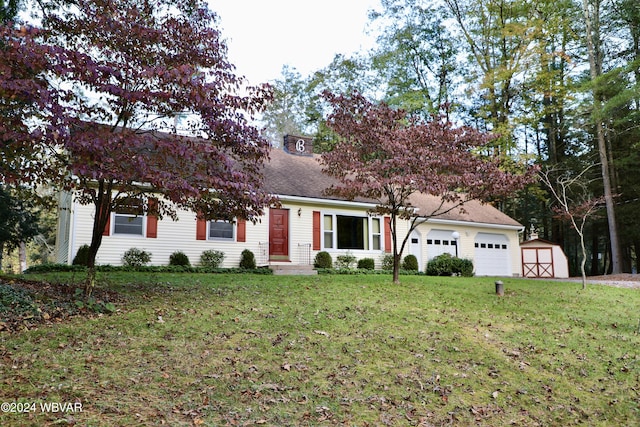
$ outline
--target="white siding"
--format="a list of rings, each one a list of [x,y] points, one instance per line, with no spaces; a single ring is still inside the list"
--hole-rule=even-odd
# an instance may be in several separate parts
[[[157,238],[116,235],[104,236],[96,261],[100,264],[121,265],[124,252],[133,247],[145,250],[152,254],[151,265],[168,265],[170,255],[179,249],[188,256],[192,265],[198,265],[202,252],[211,249],[225,252],[224,267],[239,267],[241,251],[249,248],[255,255],[259,266],[268,263],[269,221],[268,209],[256,224],[246,222],[246,242],[211,240],[196,240],[196,215],[192,212],[179,210],[177,222],[167,217],[158,221]],[[323,229],[324,223],[322,219],[325,214],[367,217],[371,206],[363,205],[351,206],[345,202],[325,200],[290,200],[284,199],[281,208],[289,210],[289,255],[292,264],[312,263],[319,250],[313,250],[313,211],[321,212],[321,250],[329,251],[335,263],[336,257],[349,252],[358,259],[373,258],[377,268],[381,268],[381,260],[386,255],[384,233],[384,218],[380,216],[381,224],[381,250],[340,250],[333,248],[324,248]],[[453,231],[459,232],[458,249],[459,257],[475,260],[474,242],[478,233],[494,233],[503,234],[508,242],[510,274],[521,271],[521,260],[518,235],[516,228],[451,221],[440,222],[431,220],[418,226],[417,231],[421,237],[419,241],[421,254],[420,269],[424,271],[427,259],[434,258],[433,248],[427,245],[430,233],[444,233],[450,237]],[[63,221],[68,224],[68,232],[58,232],[61,240],[58,261],[70,263],[81,245],[90,243],[94,212],[93,205],[81,205],[73,202],[70,218]],[[398,240],[400,245],[408,230],[408,221],[398,221]],[[68,257],[64,258],[65,235],[68,242]],[[409,241],[402,255],[406,256],[411,250]],[[455,247],[449,244],[449,252],[455,253]]]
[[[176,251],[183,251],[189,258],[192,265],[198,265],[202,252],[206,250],[219,250],[225,253],[223,267],[235,267],[239,266],[241,252],[245,249],[251,249],[256,256],[257,262],[260,249],[259,242],[268,242],[267,225],[265,220],[254,225],[248,221],[246,225],[246,242],[211,240],[196,240],[196,216],[193,212],[178,210],[176,222],[166,216],[158,221],[157,238],[147,238],[143,236],[110,235],[103,237],[102,243],[97,255],[96,264],[122,265],[121,256],[129,249],[134,247],[150,252],[152,256],[151,265],[168,265],[170,255]],[[94,209],[93,205],[80,205],[76,203],[74,213],[76,218],[75,237],[72,244],[71,255],[66,262],[70,263],[81,245],[90,243],[93,223]],[[146,233],[146,220],[144,228]]]

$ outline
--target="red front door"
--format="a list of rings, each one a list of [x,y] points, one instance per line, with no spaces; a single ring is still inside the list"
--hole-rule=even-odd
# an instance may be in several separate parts
[[[269,259],[273,261],[289,261],[289,244],[288,240],[289,222],[289,210],[285,209],[270,209],[269,220],[270,227],[269,232]]]

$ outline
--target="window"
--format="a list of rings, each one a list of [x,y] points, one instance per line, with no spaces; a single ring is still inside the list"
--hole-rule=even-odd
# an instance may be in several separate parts
[[[337,235],[337,249],[365,249],[365,240],[365,236],[369,237],[365,230],[366,218],[349,216],[336,215]]]
[[[114,216],[114,234],[139,235],[144,235],[143,230],[144,222],[143,209],[141,200],[137,198],[127,198],[122,201],[116,209]]]
[[[234,240],[234,228],[232,222],[222,221],[209,221],[209,233],[208,235],[209,239],[224,240]]]
[[[381,226],[381,222],[380,218],[371,218],[372,234],[372,248],[370,249],[377,250],[381,250],[382,246],[381,241],[382,241]]]
[[[343,215],[325,214],[323,218],[323,243],[325,249],[372,250],[382,250],[382,229],[381,218],[375,218]]]
[[[333,215],[324,215],[324,248],[333,248]]]

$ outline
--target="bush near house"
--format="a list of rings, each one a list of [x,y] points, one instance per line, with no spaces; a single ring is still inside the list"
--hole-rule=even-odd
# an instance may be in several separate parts
[[[389,254],[386,254],[382,256],[381,261],[381,266],[382,270],[393,270],[393,255]]]
[[[358,269],[374,270],[375,268],[375,260],[372,258],[363,258],[359,260],[357,265]]]
[[[206,250],[201,254],[200,259],[200,264],[202,267],[217,268],[221,265],[223,261],[225,256],[224,252],[216,250]]]
[[[468,259],[454,258],[454,266],[453,273],[465,277],[472,277],[474,268],[472,260]]]
[[[324,251],[321,251],[316,254],[314,261],[314,268],[328,269],[333,268],[333,261],[331,256],[328,252]]]
[[[356,261],[356,257],[353,255],[349,253],[342,255],[338,255],[336,258],[336,268],[341,269],[349,269],[353,266]]]
[[[131,248],[124,253],[122,259],[124,265],[131,267],[139,267],[144,266],[150,262],[152,254],[143,250],[136,248]]]
[[[87,266],[88,262],[89,250],[89,246],[85,244],[85,245],[80,246],[72,262],[72,265],[78,265]]]
[[[467,277],[473,276],[473,263],[471,260],[454,257],[451,254],[445,253],[434,258],[427,263],[426,270],[426,274],[432,276],[450,276],[455,274]]]
[[[174,266],[191,266],[190,261],[188,257],[184,252],[180,251],[176,251],[170,255],[169,261],[169,265]]]
[[[262,275],[268,275],[272,274],[272,270],[268,268],[256,268],[251,270],[235,267],[237,268],[208,267],[200,266],[196,267],[192,266],[174,266],[166,265],[158,266],[154,265],[138,266],[132,266],[124,265],[120,266],[106,265],[98,265],[95,270],[102,273],[117,272],[156,273],[200,273],[209,274],[213,273],[220,274],[224,273],[235,274],[246,274],[248,273]],[[87,272],[87,267],[79,265],[55,264],[42,264],[40,265],[32,266],[25,271],[25,274],[36,274],[60,272],[83,273]]]
[[[256,267],[255,255],[254,254],[251,250],[247,249],[244,249],[241,254],[240,267],[246,269],[255,269]]]
[[[402,264],[402,269],[409,271],[415,271],[419,270],[418,261],[416,256],[411,254],[405,257]]]

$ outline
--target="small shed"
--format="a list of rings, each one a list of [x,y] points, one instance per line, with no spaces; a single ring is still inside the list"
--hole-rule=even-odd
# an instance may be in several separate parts
[[[523,277],[536,278],[569,278],[569,273],[568,260],[562,248],[558,245],[543,239],[536,238],[520,243],[522,258],[522,271]]]

